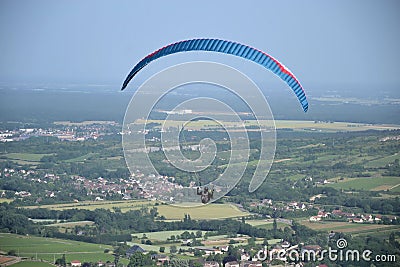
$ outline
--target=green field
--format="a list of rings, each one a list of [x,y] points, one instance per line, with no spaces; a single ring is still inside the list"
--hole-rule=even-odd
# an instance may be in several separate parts
[[[354,190],[378,191],[382,191],[394,189],[398,190],[399,186],[395,186],[400,184],[400,177],[370,177],[366,178],[349,178],[341,180],[338,180],[338,182],[327,184],[324,186],[335,188],[335,189]]]
[[[47,225],[48,226],[52,226],[68,228],[72,228],[76,226],[92,225],[95,223],[92,221],[74,221],[76,222],[71,222],[55,223]]]
[[[160,241],[167,241],[167,239],[173,235],[176,236],[180,235],[187,230],[176,230],[174,231],[165,231],[155,232],[137,233],[133,234],[133,236],[136,236],[141,239],[144,234],[148,239]],[[188,230],[186,231],[195,233],[198,231],[196,230]],[[202,231],[203,236],[206,232],[207,231]]]
[[[66,160],[64,162],[72,163],[79,162],[83,162],[90,157],[97,155],[99,154],[95,153],[88,153],[88,154],[80,156],[81,157],[78,157]]]
[[[385,167],[387,164],[392,163],[397,159],[400,160],[400,154],[398,153],[396,153],[396,154],[384,157],[374,160],[372,160],[366,163],[366,167],[373,168]]]
[[[0,236],[0,250],[7,252],[14,249],[18,255],[22,257],[42,259],[53,263],[54,259],[61,258],[65,253],[67,261],[76,260],[91,262],[104,261],[113,261],[113,255],[104,253],[105,249],[112,249],[112,247],[107,245],[103,245],[67,240],[48,238],[18,235],[1,233]]]
[[[364,233],[370,233],[372,234],[384,230],[386,231],[391,230],[395,231],[400,229],[400,226],[396,225],[391,225],[369,224],[364,224],[344,222],[331,222],[327,221],[323,222],[309,222],[308,220],[299,221],[301,224],[315,230],[325,231],[329,232],[330,231],[342,232],[355,234]]]
[[[120,208],[122,212],[135,209],[139,209],[144,206],[151,207],[157,207],[159,214],[164,216],[168,220],[179,220],[183,218],[185,214],[189,214],[192,219],[215,219],[232,218],[246,216],[249,214],[242,211],[232,204],[210,204],[205,206],[195,207],[189,207],[185,208],[168,205],[161,205],[155,206],[155,201],[135,200],[130,200],[128,201],[86,201],[78,203],[58,204],[53,205],[29,206],[25,208],[46,208],[55,210],[78,209],[84,209],[88,210],[103,209],[113,210],[113,208]]]
[[[90,226],[94,225],[94,222],[92,221],[78,221],[74,222],[70,222],[56,223],[52,223],[45,226],[56,227],[60,233],[66,233],[66,231],[70,231],[70,232],[74,230],[76,226]]]
[[[12,159],[19,160],[36,162],[40,161],[42,158],[42,157],[51,155],[53,154],[41,154],[23,153],[10,153],[6,154],[6,156],[7,158]]]
[[[131,200],[127,201],[84,201],[77,203],[51,204],[53,205],[42,205],[28,206],[24,208],[46,208],[54,210],[59,210],[76,209],[74,208],[80,209],[93,210],[102,208],[111,210],[115,207],[120,208],[125,210],[141,208],[143,206],[147,206],[154,205],[154,202],[143,200]]]
[[[259,220],[246,220],[246,224],[247,223],[251,225],[259,228],[266,229],[268,230],[273,229],[273,221]],[[289,225],[279,222],[277,222],[277,225],[278,229],[282,229]]]
[[[32,261],[22,261],[20,262],[15,264],[9,265],[12,267],[53,267],[55,266],[46,262]]]

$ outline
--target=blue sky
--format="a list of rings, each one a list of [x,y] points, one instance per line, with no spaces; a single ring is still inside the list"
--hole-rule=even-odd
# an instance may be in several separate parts
[[[359,1],[208,1],[110,1],[89,0],[85,1],[71,0],[67,1],[39,0],[0,0],[0,32],[1,36],[0,83],[26,83],[33,82],[111,84],[120,85],[132,66],[147,54],[171,42],[198,37],[208,37],[232,40],[247,44],[269,53],[290,68],[303,82],[310,84],[335,84],[381,85],[400,86],[399,64],[400,58],[400,1],[371,1],[367,0]],[[151,63],[167,66],[180,56],[172,56],[167,60]],[[201,59],[205,55],[201,55],[196,58]],[[235,64],[240,61],[231,61]]]

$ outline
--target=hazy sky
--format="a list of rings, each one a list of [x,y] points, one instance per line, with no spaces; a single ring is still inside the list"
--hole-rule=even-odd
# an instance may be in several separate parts
[[[126,75],[134,64],[147,54],[171,42],[198,37],[220,38],[236,41],[264,50],[284,63],[303,81],[310,84],[323,84],[332,83],[400,85],[399,63],[400,59],[400,1],[365,1],[231,1],[140,1],[58,0],[0,0],[0,82],[7,83],[51,82],[64,83],[121,84]]]

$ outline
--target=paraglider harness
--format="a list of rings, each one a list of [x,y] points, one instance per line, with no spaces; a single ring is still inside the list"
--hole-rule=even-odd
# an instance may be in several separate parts
[[[201,195],[201,202],[204,204],[208,203],[213,197],[214,189],[213,187],[210,191],[208,188],[209,187],[204,187],[203,191],[202,189],[201,191],[200,187],[197,187],[197,195]]]

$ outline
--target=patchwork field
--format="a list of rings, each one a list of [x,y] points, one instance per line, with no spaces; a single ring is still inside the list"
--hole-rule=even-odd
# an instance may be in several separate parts
[[[185,214],[189,214],[192,219],[215,219],[232,218],[246,216],[249,214],[238,209],[235,205],[229,204],[210,204],[206,206],[194,207],[189,207],[185,208],[168,205],[160,205],[154,206],[158,208],[159,215],[163,215],[168,220],[179,220],[183,218]],[[123,213],[129,210],[139,209],[144,206],[151,207],[155,205],[155,201],[131,200],[129,201],[86,201],[78,203],[57,204],[53,205],[28,206],[24,208],[29,208],[33,209],[38,208],[46,208],[55,210],[78,209],[84,209],[88,210],[103,209],[113,210],[113,208],[120,208]]]
[[[276,129],[290,129],[302,131],[316,131],[331,132],[354,131],[378,130],[382,130],[399,129],[400,127],[399,125],[391,125],[381,124],[383,125],[373,124],[354,123],[346,122],[318,122],[310,121],[288,120],[274,120]],[[220,127],[220,125],[215,122],[211,121],[197,121],[189,123],[188,128],[196,130],[207,128],[211,128]],[[148,120],[147,123],[165,123],[165,126],[170,127],[176,127],[181,125],[182,121],[174,121]],[[245,126],[254,126],[259,124],[255,121],[250,120],[245,122]],[[224,125],[228,127],[233,127],[238,123],[230,122],[224,122]],[[271,121],[266,121],[260,120],[260,125],[271,125]],[[144,123],[144,120],[138,120],[137,123]]]

